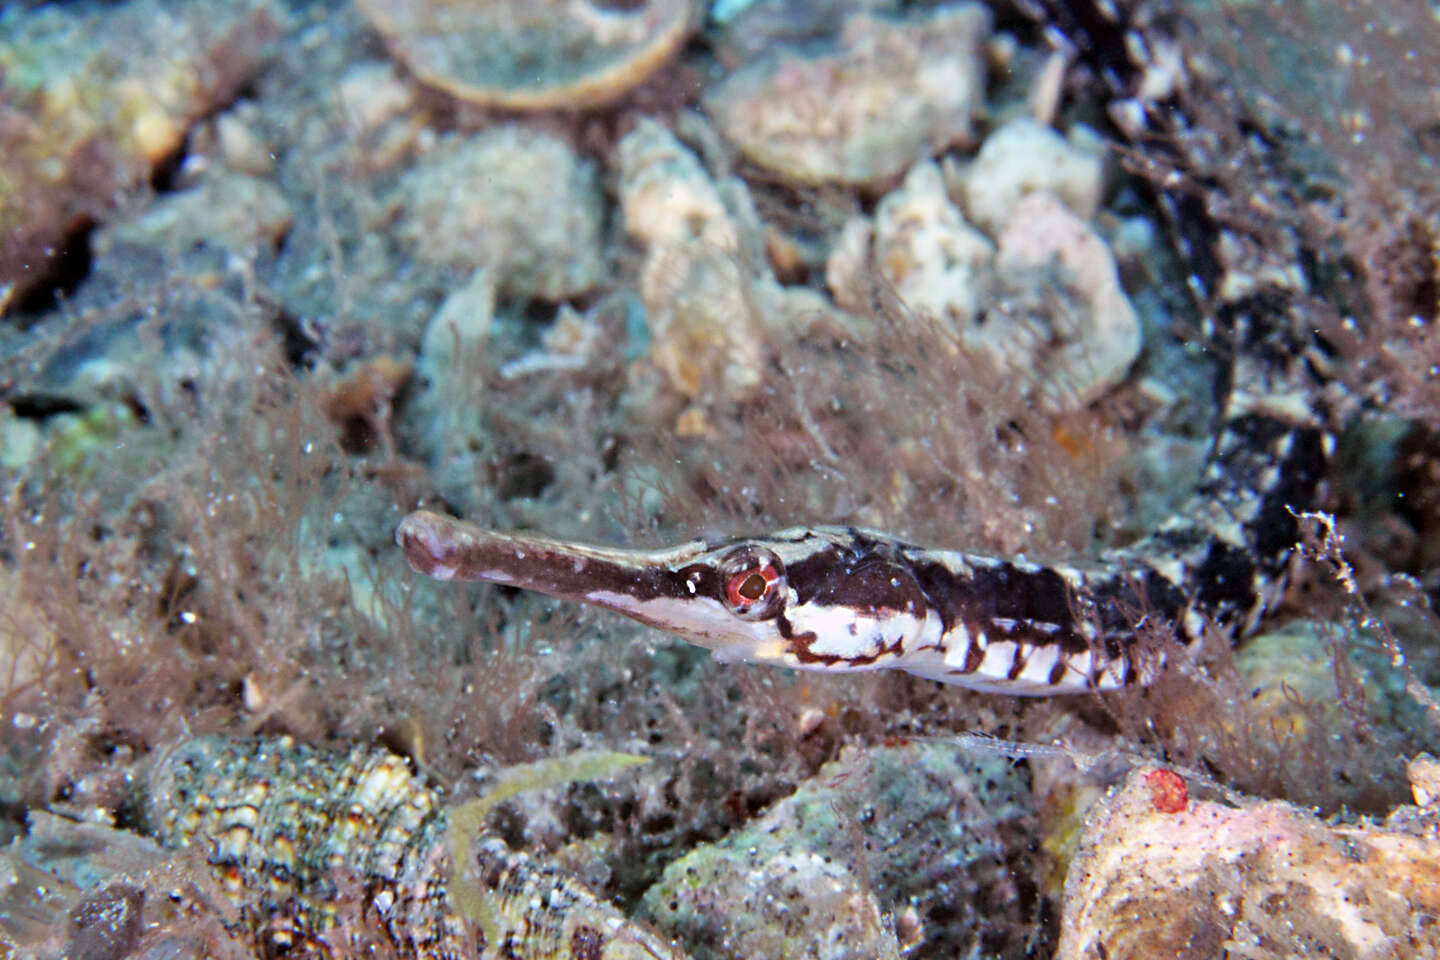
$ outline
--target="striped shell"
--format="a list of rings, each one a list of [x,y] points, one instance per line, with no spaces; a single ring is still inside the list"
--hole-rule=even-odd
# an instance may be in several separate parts
[[[258,956],[376,957],[377,939],[397,956],[424,960],[655,960],[684,954],[563,871],[509,848],[496,837],[452,837],[437,793],[414,774],[405,760],[382,750],[358,746],[346,754],[316,750],[287,737],[247,740],[207,737],[183,743],[162,756],[150,774],[142,806],[148,830],[169,848],[199,847],[237,913],[236,933],[252,937]],[[478,830],[474,817],[456,814],[455,830]],[[451,852],[458,850],[465,867],[451,878]],[[485,807],[486,797],[467,806]]]
[[[207,737],[185,742],[162,757],[150,776],[145,812],[150,832],[164,845],[175,849],[199,845],[261,955],[332,951],[340,925],[362,919],[385,933],[400,956],[447,959],[464,957],[465,923],[447,910],[443,814],[436,793],[412,772],[404,758],[360,746],[345,754],[316,750],[286,737],[248,740]]]

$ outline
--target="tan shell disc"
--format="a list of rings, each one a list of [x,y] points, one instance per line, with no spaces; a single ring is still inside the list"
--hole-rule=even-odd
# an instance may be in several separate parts
[[[628,9],[591,0],[360,0],[358,6],[390,45],[395,54],[423,81],[470,103],[515,110],[542,110],[595,106],[614,101],[646,79],[676,52],[689,33],[691,8],[688,0],[647,0]]]

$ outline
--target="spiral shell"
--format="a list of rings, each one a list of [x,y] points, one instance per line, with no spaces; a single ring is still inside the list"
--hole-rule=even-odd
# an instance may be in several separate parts
[[[247,740],[207,737],[185,742],[161,758],[151,773],[144,808],[148,829],[163,845],[173,848],[200,847],[261,955],[333,951],[335,930],[354,917],[383,932],[400,956],[455,960],[469,954],[464,950],[466,923],[449,910],[446,892],[445,818],[435,791],[416,776],[404,759],[381,750],[357,746],[347,754],[320,751],[285,737]]]
[[[347,753],[324,752],[285,737],[248,740],[207,737],[184,742],[159,758],[150,773],[140,805],[147,830],[167,848],[199,847],[234,909],[236,934],[252,936],[257,956],[374,957],[380,940],[397,956],[419,960],[684,960],[683,952],[555,866],[511,850],[499,838],[483,836],[483,813],[497,798],[525,788],[500,778],[504,788],[450,812],[403,758],[375,748],[355,747]],[[625,766],[609,755],[566,757],[525,768],[519,780],[535,784],[566,782]]]

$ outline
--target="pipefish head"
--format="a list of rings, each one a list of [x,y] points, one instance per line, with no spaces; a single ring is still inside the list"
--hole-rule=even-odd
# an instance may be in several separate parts
[[[795,528],[759,537],[695,540],[659,550],[612,549],[522,534],[495,532],[425,510],[404,518],[395,535],[413,570],[443,580],[487,581],[535,591],[608,609],[713,650],[717,657],[812,669],[876,669],[918,640],[930,625],[924,595],[905,566],[874,547],[866,533],[839,527]]]

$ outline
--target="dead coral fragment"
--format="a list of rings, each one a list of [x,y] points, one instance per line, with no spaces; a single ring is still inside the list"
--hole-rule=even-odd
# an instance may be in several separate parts
[[[1118,793],[1098,805],[1088,816],[1080,851],[1067,882],[1058,960],[1234,955],[1272,957],[1305,955],[1414,957],[1433,956],[1435,916],[1440,915],[1440,853],[1433,811],[1403,826],[1416,812],[1402,810],[1388,823],[1335,828],[1289,803],[1271,802],[1238,809],[1205,800],[1174,812],[1157,809],[1145,771],[1136,771]]]
[[[694,152],[681,143],[667,127],[648,117],[640,117],[634,129],[620,141],[614,155],[619,174],[618,192],[626,232],[647,247],[670,246],[697,240],[734,253],[739,247],[738,227],[718,189]]]
[[[359,7],[390,43],[399,58],[425,82],[471,103],[513,110],[575,109],[611,103],[645,80],[674,54],[689,32],[690,9],[686,0],[650,0],[637,4],[607,4],[582,0],[490,0],[360,0]]]
[[[988,135],[975,159],[965,171],[963,186],[968,219],[993,235],[1003,229],[1023,195],[1046,190],[1058,196],[1076,216],[1086,221],[1093,220],[1099,208],[1104,186],[1104,162],[1098,146],[1086,147],[1065,138],[1052,129],[1027,118],[1014,120]],[[1075,139],[1084,140],[1083,132]]]
[[[1138,316],[1121,285],[1113,255],[1101,237],[1047,191],[1027,195],[1017,203],[1008,224],[998,238],[997,267],[1008,284],[1021,289],[1032,286],[1040,274],[1052,273],[1067,307],[1043,317],[1033,312],[1023,319],[1048,334],[1036,345],[1038,366],[1043,373],[1042,398],[1051,409],[1073,410],[1090,402],[1123,379],[1141,349],[1141,330]]]
[[[70,234],[109,212],[115,193],[141,182],[156,164],[178,150],[192,121],[227,101],[260,63],[267,41],[278,33],[284,16],[269,0],[246,0],[209,7],[170,0],[141,0],[117,7],[97,7],[84,14],[68,7],[12,8],[0,15],[0,248],[0,290],[12,283],[18,293],[44,282],[47,265]]]
[[[763,61],[734,74],[706,100],[723,133],[753,162],[795,182],[807,184],[830,182],[865,184],[896,176],[917,161],[954,144],[969,144],[974,138],[974,121],[984,107],[985,45],[991,30],[991,13],[978,3],[964,3],[939,8],[923,18],[896,21],[863,15],[848,20],[837,52],[809,59],[791,53]]]
[[[901,187],[882,198],[873,227],[860,217],[848,224],[827,263],[827,281],[841,305],[861,311],[869,294],[869,262],[920,322],[938,327],[937,344],[957,350],[1002,374],[1052,412],[1074,412],[1122,381],[1139,352],[1141,336],[1139,319],[1120,284],[1114,259],[1104,241],[1050,192],[1031,193],[1016,202],[996,244],[969,224],[948,195],[938,165],[928,160],[913,167]]]
[[[759,256],[761,228],[748,191],[738,178],[714,182],[693,153],[662,125],[644,119],[621,142],[616,150],[619,172],[619,191],[626,232],[645,244],[646,256],[639,285],[653,338],[649,359],[680,395],[703,403],[751,398],[761,388],[775,343],[791,341],[828,314],[824,303],[813,292],[797,287],[782,287]],[[694,407],[685,430],[705,433],[705,417]]]

